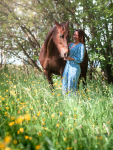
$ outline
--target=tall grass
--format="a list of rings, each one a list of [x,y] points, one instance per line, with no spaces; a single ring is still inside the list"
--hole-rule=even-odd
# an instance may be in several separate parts
[[[101,82],[99,77],[95,80],[91,81],[87,80],[87,85],[86,90],[83,90],[81,82],[80,87],[78,92],[76,96],[72,95],[73,96],[64,95],[66,96],[62,96],[61,81],[60,77],[55,76],[53,77],[54,83],[54,89],[55,90],[51,91],[47,81],[42,75],[32,70],[29,76],[25,74],[21,68],[13,67],[7,70],[2,70],[0,74],[0,149],[11,150],[50,150],[109,150],[113,149],[113,89],[113,85],[108,85],[104,82],[105,81]]]

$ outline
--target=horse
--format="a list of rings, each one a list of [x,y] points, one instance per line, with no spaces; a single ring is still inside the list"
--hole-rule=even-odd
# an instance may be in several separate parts
[[[47,35],[40,51],[39,58],[40,63],[43,69],[44,74],[46,77],[49,83],[53,88],[52,74],[60,75],[62,77],[64,69],[66,64],[66,60],[64,60],[64,58],[69,56],[69,48],[68,44],[69,30],[69,21],[68,21],[65,23],[61,23],[59,24],[56,20],[55,22],[55,26],[53,26],[50,30]],[[85,86],[86,79],[86,75],[88,63],[88,57],[87,52],[85,49],[84,59],[82,63],[80,64],[81,68],[81,73],[80,78],[83,77],[84,79],[83,83]]]

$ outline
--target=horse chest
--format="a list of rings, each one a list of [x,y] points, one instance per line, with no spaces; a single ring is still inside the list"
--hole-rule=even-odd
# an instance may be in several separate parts
[[[52,57],[49,61],[49,67],[54,70],[56,71],[57,70],[60,68],[60,59],[54,58],[56,57]]]

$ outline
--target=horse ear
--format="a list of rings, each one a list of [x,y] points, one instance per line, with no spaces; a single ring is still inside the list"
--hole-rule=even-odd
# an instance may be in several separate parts
[[[69,28],[69,21],[66,22],[66,27]]]
[[[60,28],[61,27],[59,23],[55,20],[55,25],[58,27],[56,28]]]

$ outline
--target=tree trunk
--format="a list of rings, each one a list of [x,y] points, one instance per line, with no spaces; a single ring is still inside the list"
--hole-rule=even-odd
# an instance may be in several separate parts
[[[112,65],[111,64],[107,64],[106,67],[105,71],[106,70],[105,76],[106,75],[108,83],[111,84],[109,83],[113,83],[112,69],[111,71],[112,68]]]
[[[3,50],[1,50],[1,60],[0,67],[2,70],[3,60]]]
[[[92,80],[92,76],[93,68],[93,61],[91,61],[90,64],[89,77],[90,80]]]

